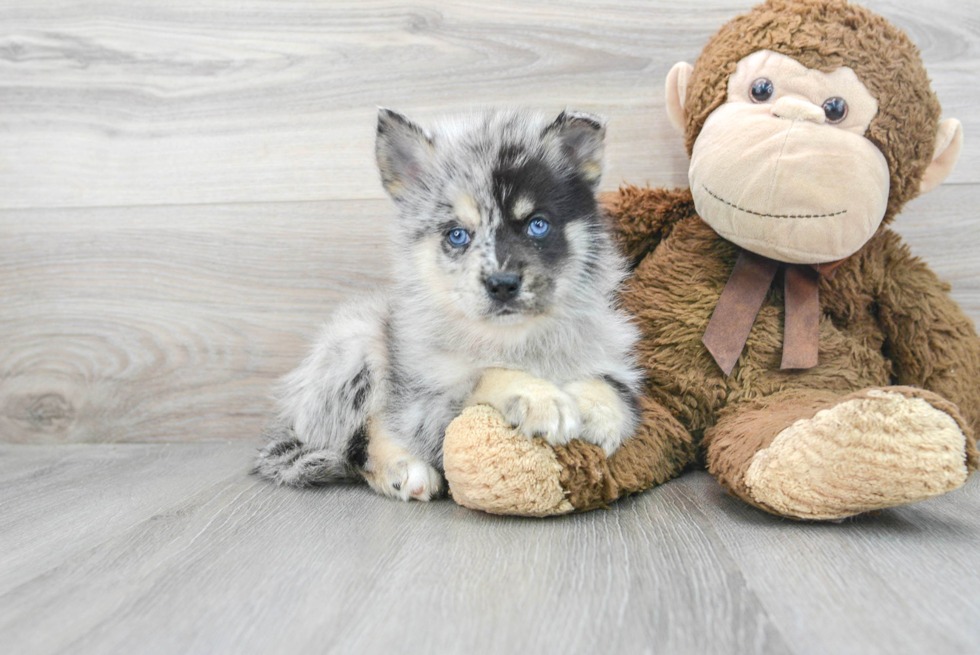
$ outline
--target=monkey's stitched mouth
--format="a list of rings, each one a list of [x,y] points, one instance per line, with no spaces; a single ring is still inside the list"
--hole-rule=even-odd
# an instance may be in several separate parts
[[[847,213],[847,209],[840,210],[832,213],[818,214],[779,214],[765,213],[743,208],[725,199],[711,190],[706,185],[702,184],[702,189],[712,197],[720,202],[741,212],[761,217],[779,219],[800,219],[827,218],[839,216]]]

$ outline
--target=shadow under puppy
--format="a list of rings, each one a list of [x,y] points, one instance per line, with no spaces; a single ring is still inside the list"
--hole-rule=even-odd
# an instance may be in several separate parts
[[[378,119],[376,153],[383,184],[399,209],[393,240],[393,275],[390,287],[338,309],[303,364],[283,379],[279,392],[279,415],[268,432],[271,442],[260,452],[254,472],[277,483],[302,486],[362,477],[382,495],[425,501],[443,492],[442,446],[445,429],[467,404],[483,403],[496,407],[521,433],[560,445],[578,437],[612,452],[633,432],[637,421],[636,400],[640,378],[632,353],[637,331],[617,306],[615,292],[626,270],[600,215],[594,192],[601,176],[604,126],[595,116],[564,111],[555,121],[530,112],[497,111],[446,121],[430,134],[400,114],[382,108]]]

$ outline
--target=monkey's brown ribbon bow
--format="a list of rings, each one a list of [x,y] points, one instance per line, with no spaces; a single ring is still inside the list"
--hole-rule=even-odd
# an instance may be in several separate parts
[[[742,249],[710,320],[702,340],[704,344],[726,376],[730,374],[745,345],[749,334],[775,276],[782,263]],[[815,367],[818,361],[820,307],[818,290],[820,276],[832,277],[841,261],[826,264],[814,265],[785,264],[784,281],[785,312],[782,369],[805,369]]]

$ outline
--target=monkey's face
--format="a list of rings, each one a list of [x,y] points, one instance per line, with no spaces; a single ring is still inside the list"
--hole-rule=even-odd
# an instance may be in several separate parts
[[[697,210],[703,219],[723,237],[751,251],[783,262],[812,264],[838,260],[853,254],[875,233],[884,216],[889,198],[889,170],[884,156],[864,135],[878,111],[878,103],[851,68],[840,68],[828,73],[811,69],[784,55],[763,49],[741,59],[729,80],[727,101],[711,113],[694,143],[690,169],[690,182]]]

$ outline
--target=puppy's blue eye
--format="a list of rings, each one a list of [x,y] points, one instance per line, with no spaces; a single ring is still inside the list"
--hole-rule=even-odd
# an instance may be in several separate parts
[[[550,223],[542,217],[534,217],[529,222],[527,228],[527,234],[533,238],[542,238],[550,232]]]
[[[446,236],[448,243],[455,248],[461,248],[467,245],[471,239],[470,235],[466,230],[457,227],[449,231]]]

